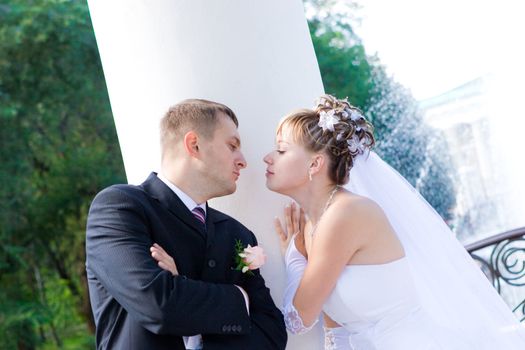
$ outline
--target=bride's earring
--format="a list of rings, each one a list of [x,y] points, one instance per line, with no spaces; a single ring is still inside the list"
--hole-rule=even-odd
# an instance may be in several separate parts
[[[313,177],[312,179],[312,173],[310,170],[308,173],[309,177],[309,181],[312,181]]]

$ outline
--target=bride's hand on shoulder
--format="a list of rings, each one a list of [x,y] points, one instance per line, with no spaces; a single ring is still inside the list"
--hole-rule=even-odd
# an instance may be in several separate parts
[[[165,251],[161,246],[156,243],[154,243],[152,247],[150,247],[151,256],[158,262],[158,266],[165,270],[171,272],[174,276],[178,275],[178,270],[173,258],[168,254]]]
[[[304,243],[304,237],[305,215],[303,210],[293,202],[289,205],[286,205],[284,209],[284,215],[285,227],[284,229],[280,219],[276,217],[274,221],[275,230],[279,237],[280,241],[281,254],[284,255],[292,237],[296,236],[295,242],[297,249],[306,257],[306,251]]]

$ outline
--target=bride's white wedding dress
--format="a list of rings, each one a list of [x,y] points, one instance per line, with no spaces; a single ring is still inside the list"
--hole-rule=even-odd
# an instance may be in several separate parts
[[[424,350],[462,350],[470,348],[453,329],[445,329],[438,327],[424,311],[418,297],[415,285],[411,275],[407,257],[380,265],[346,265],[333,291],[324,304],[323,311],[345,329],[344,339],[330,339],[326,339],[325,350],[407,350],[411,349]],[[305,258],[297,250],[292,241],[287,252],[287,259],[296,259],[295,268],[299,262],[303,267],[294,271],[302,275],[307,263]],[[292,328],[300,323],[297,314],[293,312],[284,315],[286,322],[292,332],[301,330]],[[285,308],[290,310],[290,304]]]
[[[466,350],[525,349],[525,328],[514,316],[464,249],[438,215],[418,193],[396,172],[379,158],[375,153],[371,152],[368,157],[362,156],[356,162],[350,174],[349,190],[372,199],[382,207],[404,248],[406,256],[390,263],[374,265],[346,265],[331,294],[324,304],[323,311],[342,327],[333,332],[326,332],[325,349],[380,350]],[[305,327],[292,301],[307,264],[307,259],[296,249],[293,238],[285,255],[287,275],[287,286],[285,291],[283,312],[288,330],[293,333],[304,333],[312,327]]]
[[[344,327],[349,333],[348,341],[351,349],[403,350],[412,349],[427,350],[434,349],[463,350],[468,348],[467,342],[453,329],[440,327],[432,321],[431,316],[426,313],[419,300],[406,257],[389,263],[378,265],[351,265],[346,267],[338,281],[334,290],[325,304],[323,310],[334,320]]]
[[[346,267],[338,281],[334,290],[324,305],[323,311],[349,332],[348,342],[351,349],[403,350],[410,349],[450,349],[443,344],[448,338],[439,338],[429,318],[423,311],[418,299],[406,257],[389,263],[378,265],[350,265]]]

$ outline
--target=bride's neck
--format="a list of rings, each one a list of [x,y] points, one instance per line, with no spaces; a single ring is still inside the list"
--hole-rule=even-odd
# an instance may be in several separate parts
[[[330,198],[333,194],[336,185],[332,184],[325,184],[320,186],[316,186],[312,185],[302,193],[298,194],[294,196],[294,200],[299,204],[304,211],[308,218],[313,224],[317,223],[324,211],[327,203]]]

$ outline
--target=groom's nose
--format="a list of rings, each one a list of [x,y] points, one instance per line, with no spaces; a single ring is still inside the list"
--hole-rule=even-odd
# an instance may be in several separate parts
[[[239,153],[239,158],[237,160],[236,164],[239,169],[242,169],[247,167],[247,162],[244,156],[240,151]]]

